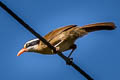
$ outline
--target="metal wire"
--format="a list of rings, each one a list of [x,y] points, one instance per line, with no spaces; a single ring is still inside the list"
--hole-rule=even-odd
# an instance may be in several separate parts
[[[55,51],[61,58],[65,60],[68,65],[70,65],[80,73],[86,78],[89,80],[93,80],[92,77],[91,77],[78,66],[70,59],[64,55],[63,56],[62,52],[57,53],[57,52],[55,48],[56,47],[54,47],[48,42],[46,41],[48,40],[46,40],[39,34],[26,23],[19,17],[11,10],[3,3],[0,1],[0,6],[7,12],[15,19],[22,25],[23,25],[24,29],[25,28],[35,36],[40,39],[40,40],[44,42],[44,44],[46,44],[49,48],[53,49],[54,53]]]

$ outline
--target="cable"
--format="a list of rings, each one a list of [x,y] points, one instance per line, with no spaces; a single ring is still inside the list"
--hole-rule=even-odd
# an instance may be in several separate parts
[[[26,23],[19,17],[11,10],[3,3],[0,1],[0,6],[7,12],[15,19],[22,25],[23,25],[24,29],[25,28],[35,36],[41,40],[43,42],[50,48],[54,50],[53,51],[57,53],[61,58],[65,60],[68,65],[70,65],[79,72],[86,78],[89,80],[93,80],[90,76],[79,67],[70,59],[68,58],[60,52],[58,54],[57,52],[55,48],[56,47],[54,47],[48,42],[46,41],[48,40],[46,40],[39,34]]]

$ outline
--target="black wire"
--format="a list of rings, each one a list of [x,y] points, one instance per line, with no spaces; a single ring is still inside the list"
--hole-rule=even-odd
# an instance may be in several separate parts
[[[3,3],[0,1],[0,6],[14,18],[22,25],[30,32],[42,41],[50,48],[54,50],[55,53],[56,51],[56,49],[48,42],[39,34],[34,30],[26,23],[19,17],[11,10]],[[72,61],[60,52],[58,54],[61,58],[65,60],[68,65],[70,65],[83,75],[83,76],[89,80],[94,80],[92,78],[79,67]]]

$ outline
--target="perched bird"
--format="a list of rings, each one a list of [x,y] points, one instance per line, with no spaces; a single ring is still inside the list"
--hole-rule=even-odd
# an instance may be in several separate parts
[[[80,37],[82,37],[87,34],[91,32],[102,30],[114,30],[116,28],[114,23],[112,22],[105,22],[103,23],[99,23],[91,24],[80,27],[76,25],[70,25],[63,27],[57,29],[52,31],[43,37],[50,43],[50,44],[56,48],[56,51],[62,52],[72,49],[72,50],[68,56],[69,58],[73,52],[76,48],[77,47],[75,43],[76,40]],[[35,52],[43,54],[57,54],[45,44],[37,38],[38,39],[34,39],[29,41],[25,43],[24,48],[19,51],[17,55],[18,56],[20,56],[22,53],[27,52]]]

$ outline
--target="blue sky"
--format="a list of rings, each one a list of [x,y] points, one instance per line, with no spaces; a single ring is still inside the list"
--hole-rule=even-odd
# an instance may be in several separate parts
[[[72,57],[74,58],[74,62],[77,64],[86,72],[96,80],[118,80],[120,79],[119,75],[120,73],[120,27],[119,29],[120,23],[120,0],[0,0],[1,1],[2,1],[27,23],[39,33],[43,36],[49,32],[50,31],[59,27],[72,24],[76,24],[80,26],[81,26],[92,23],[101,22],[114,22],[117,26],[116,30],[112,31],[102,31],[90,33],[90,34],[82,38],[81,38],[76,41],[77,47],[78,45],[77,50],[73,53]],[[25,53],[22,55],[18,57],[16,56],[18,51],[22,48],[25,42],[35,37],[22,26],[1,8],[0,9],[0,37],[1,35],[0,42],[1,46],[0,47],[0,80],[33,80],[86,80],[85,78],[71,67],[66,65],[64,61],[57,55],[46,55],[30,53]],[[68,55],[69,51],[68,51],[63,54]]]

